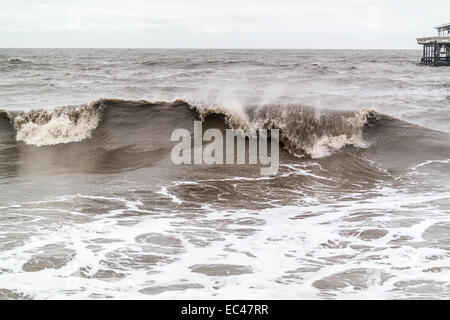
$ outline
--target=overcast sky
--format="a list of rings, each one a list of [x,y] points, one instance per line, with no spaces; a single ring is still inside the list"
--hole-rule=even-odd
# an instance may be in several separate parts
[[[57,0],[16,0],[12,1],[0,0],[0,47],[93,47],[196,48],[380,48],[419,49],[414,38],[435,34],[434,26],[450,22],[450,0],[413,0],[403,1],[382,0],[376,1],[354,0],[149,0],[79,0],[75,1]]]

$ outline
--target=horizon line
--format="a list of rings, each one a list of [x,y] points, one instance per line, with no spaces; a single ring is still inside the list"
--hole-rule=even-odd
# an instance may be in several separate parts
[[[0,45],[0,49],[116,49],[129,50],[133,49],[156,50],[381,50],[385,51],[390,50],[421,50],[421,48],[357,48],[293,48],[284,48],[280,47],[274,48],[259,47],[257,48],[235,47],[214,47],[210,48],[200,47],[1,47]]]

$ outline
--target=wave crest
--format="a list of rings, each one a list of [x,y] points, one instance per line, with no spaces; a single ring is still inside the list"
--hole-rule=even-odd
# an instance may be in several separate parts
[[[17,133],[16,140],[21,141],[27,144],[38,146],[53,145],[74,142],[78,142],[91,137],[92,132],[96,129],[101,119],[102,110],[104,106],[104,100],[98,100],[87,104],[76,106],[66,106],[57,108],[50,110],[35,110],[27,112],[16,112],[8,114]]]
[[[279,128],[281,133],[281,140],[290,152],[298,154],[305,153],[314,158],[324,157],[341,148],[350,145],[365,148],[368,146],[368,142],[363,139],[363,129],[367,123],[368,117],[375,112],[369,110],[351,111],[342,111],[320,110],[305,106],[298,106],[294,105],[282,107],[275,105],[261,108],[256,108],[254,117],[258,127]]]
[[[377,113],[369,110],[353,111],[336,111],[316,109],[310,107],[298,105],[271,105],[242,107],[238,105],[229,105],[191,104],[182,100],[177,100],[171,103],[163,102],[131,101],[112,99],[99,99],[88,104],[73,106],[66,106],[48,110],[37,110],[26,112],[13,112],[8,114],[16,132],[16,140],[30,145],[41,146],[79,142],[91,137],[96,129],[102,122],[105,107],[112,117],[121,121],[128,126],[133,126],[131,119],[119,119],[125,117],[130,117],[130,114],[124,114],[119,111],[133,105],[133,111],[139,119],[151,121],[157,115],[151,111],[156,107],[194,109],[198,117],[204,121],[208,121],[208,116],[213,114],[221,116],[224,120],[226,125],[236,130],[261,129],[280,129],[280,139],[286,149],[290,152],[296,154],[306,154],[314,158],[325,157],[347,145],[351,145],[364,148],[368,147],[368,143],[363,139],[363,130],[370,121],[376,121],[374,117]],[[161,121],[174,124],[173,114],[167,113]],[[109,123],[105,123],[106,131],[122,130]],[[127,135],[134,127],[127,127],[123,133],[123,139],[127,139]]]
[[[306,106],[298,105],[279,105],[249,106],[245,108],[236,107],[232,108],[219,105],[194,106],[203,121],[209,114],[216,114],[224,116],[226,122],[231,128],[246,130],[251,129],[255,130],[262,129],[280,129],[280,135],[281,141],[288,151],[295,154],[306,154],[314,158],[325,157],[342,148],[350,145],[366,149],[370,145],[363,137],[363,130],[369,119],[373,118],[376,113],[375,111],[363,109],[358,111],[343,111],[321,110]]]

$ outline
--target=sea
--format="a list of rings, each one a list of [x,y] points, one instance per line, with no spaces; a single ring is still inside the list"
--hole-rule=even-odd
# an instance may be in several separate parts
[[[450,299],[450,68],[420,66],[421,50],[273,50],[133,49],[0,49],[0,299]],[[279,169],[275,174],[261,175],[261,164],[175,164],[171,159],[175,144],[170,135],[178,128],[194,133],[194,121],[215,132],[279,129]]]

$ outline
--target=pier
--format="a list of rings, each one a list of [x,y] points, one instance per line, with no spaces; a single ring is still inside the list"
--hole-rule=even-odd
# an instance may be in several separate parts
[[[437,36],[431,37],[417,38],[418,45],[423,45],[423,56],[421,60],[421,64],[425,65],[442,66],[450,66],[450,23],[448,23],[435,27],[437,30]]]

